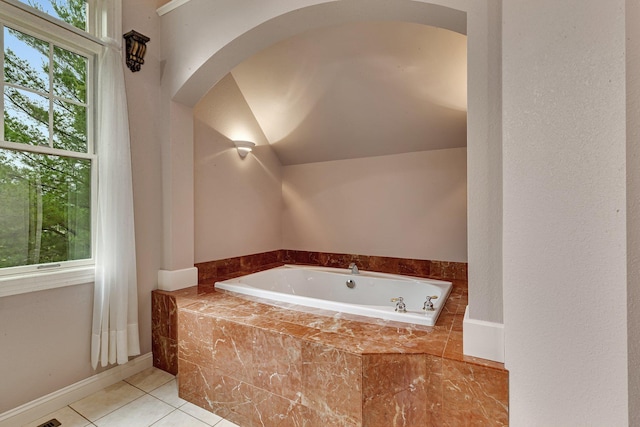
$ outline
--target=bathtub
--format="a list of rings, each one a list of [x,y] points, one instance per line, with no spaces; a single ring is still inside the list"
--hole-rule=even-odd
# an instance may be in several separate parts
[[[216,288],[232,292],[281,302],[381,319],[422,325],[433,326],[452,288],[452,282],[406,276],[365,271],[361,270],[359,274],[351,274],[351,270],[324,267],[289,265],[279,267],[215,283]],[[395,311],[396,303],[392,299],[402,297],[406,306],[406,312]],[[423,306],[427,296],[436,296],[432,300],[434,311],[424,311]]]

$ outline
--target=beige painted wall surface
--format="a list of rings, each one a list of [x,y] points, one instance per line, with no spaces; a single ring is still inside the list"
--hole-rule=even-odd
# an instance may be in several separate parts
[[[628,352],[629,426],[640,426],[640,376],[638,372],[640,365],[640,285],[640,220],[640,168],[627,166],[627,293],[627,320]],[[627,134],[627,143],[626,147],[627,165],[636,165],[640,163],[640,102],[640,28],[637,24],[640,20],[640,1],[626,2],[626,56]]]
[[[282,244],[280,216],[282,211],[281,174],[281,164],[270,147],[232,77],[228,75],[194,109],[195,120],[194,137],[194,226],[195,263],[280,249]],[[241,160],[231,139],[237,140],[242,139],[258,143],[251,154]]]
[[[90,362],[90,346],[93,300],[93,283],[0,298],[0,403],[1,413],[94,375]],[[123,29],[134,28],[151,38],[143,66],[140,72],[134,74],[125,68],[131,139],[138,273],[139,324],[142,355],[151,351],[151,290],[157,286],[157,271],[160,267],[162,246],[161,173],[158,140],[158,120],[160,72],[159,19],[155,13],[155,0],[123,1]]]
[[[466,176],[466,148],[460,148],[281,167],[231,74],[227,75],[194,107],[195,125],[194,171],[195,175],[195,263],[283,248],[292,249],[467,262]],[[233,145],[232,139],[247,139],[259,145],[242,161]]]
[[[233,143],[202,122],[196,120],[195,129],[195,237],[195,263],[279,249],[281,245],[280,215],[282,203],[281,190],[280,164],[268,145],[258,147],[244,159],[240,158]]]
[[[592,0],[580,2],[579,13],[571,2],[514,0],[503,3],[504,221],[504,297],[505,365],[510,371],[510,424],[516,426],[628,426],[628,375],[637,376],[637,364],[628,372],[627,290],[626,167],[637,168],[635,164],[626,164],[625,43],[625,0]]]
[[[289,166],[283,167],[283,247],[291,249],[465,262],[467,258],[466,193],[466,148],[451,149]]]
[[[131,146],[135,220],[136,232],[136,255],[137,259],[139,322],[141,354],[151,352],[151,291],[157,287],[157,274],[162,262],[162,172],[159,142],[161,137],[160,92],[161,65],[160,60],[160,19],[155,10],[154,0],[141,0],[131,1],[123,0],[123,32],[134,28],[151,39],[147,46],[144,64],[139,72],[133,73],[125,68],[125,81],[127,93]]]
[[[0,400],[0,414],[34,399],[60,389],[94,374],[90,362],[90,343],[93,300],[93,284],[85,284],[0,298]]]

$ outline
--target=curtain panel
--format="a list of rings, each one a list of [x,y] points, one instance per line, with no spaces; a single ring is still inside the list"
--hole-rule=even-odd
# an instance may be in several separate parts
[[[98,120],[96,150],[98,161],[98,190],[96,244],[95,258],[96,264],[91,352],[91,361],[93,368],[115,363],[122,364],[127,363],[129,356],[140,355],[138,321],[137,285],[132,180],[128,114],[121,52],[116,42],[112,41],[103,48],[98,69]]]

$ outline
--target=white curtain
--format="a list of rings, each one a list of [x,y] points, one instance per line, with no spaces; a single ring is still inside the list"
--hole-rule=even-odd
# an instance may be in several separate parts
[[[96,248],[96,266],[92,336],[91,361],[94,370],[100,361],[101,366],[114,363],[123,364],[128,361],[128,357],[140,354],[138,323],[137,287],[130,145],[127,107],[121,51],[114,40],[102,49],[98,71],[98,128],[96,149],[98,157],[98,190]]]

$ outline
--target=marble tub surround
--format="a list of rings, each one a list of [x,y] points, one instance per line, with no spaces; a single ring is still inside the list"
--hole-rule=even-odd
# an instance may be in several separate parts
[[[177,324],[178,368],[181,397],[242,426],[426,426],[507,425],[508,374],[500,363],[462,356],[462,321],[467,300],[466,281],[454,280],[454,288],[435,327],[398,325],[393,322],[365,321],[359,317],[319,310],[279,307],[217,291],[195,287],[174,292],[154,291],[154,318],[163,312],[175,318],[167,326],[154,328],[157,332],[170,333]],[[175,360],[166,356],[157,358],[153,360]]]
[[[242,426],[421,426],[508,425],[508,373],[500,363],[462,355],[462,327],[467,298],[467,265],[459,263],[299,251],[280,250],[198,264],[200,286],[172,292],[154,291],[152,300],[154,366],[178,375],[181,397]],[[451,280],[454,286],[436,325],[432,327],[411,325],[283,304],[216,291],[212,284],[217,281],[289,263],[346,268],[350,262],[356,262],[360,269]]]
[[[175,292],[171,292],[155,290],[152,293],[152,344],[153,366],[174,375],[178,374],[177,310],[177,304]],[[196,287],[187,289],[198,289]]]
[[[465,263],[362,255],[304,251],[283,249],[267,252],[194,264],[198,269],[198,283],[203,286],[212,285],[217,281],[252,273],[285,264],[299,264],[340,268],[345,268],[354,261],[360,269],[385,273],[398,274],[446,280],[467,280],[467,264]]]

